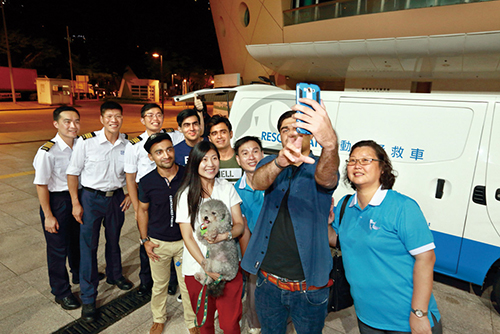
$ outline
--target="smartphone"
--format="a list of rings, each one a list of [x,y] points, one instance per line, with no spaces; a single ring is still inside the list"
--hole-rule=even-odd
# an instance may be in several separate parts
[[[296,86],[296,103],[309,107],[311,106],[304,103],[297,101],[301,98],[307,98],[312,99],[320,103],[320,87],[314,84],[302,83],[298,83]],[[308,131],[299,127],[298,126],[297,132],[301,134],[311,135],[312,134]],[[297,120],[298,122],[302,122],[301,120]]]

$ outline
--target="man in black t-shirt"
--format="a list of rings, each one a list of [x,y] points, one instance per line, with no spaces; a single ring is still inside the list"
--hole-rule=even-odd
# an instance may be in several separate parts
[[[194,324],[195,315],[189,303],[183,301],[189,301],[189,297],[182,273],[183,240],[179,227],[175,222],[175,215],[173,203],[174,196],[180,185],[185,168],[175,163],[175,153],[170,136],[166,133],[158,133],[150,136],[143,147],[148,153],[149,158],[156,163],[157,168],[140,179],[138,191],[139,205],[137,216],[138,225],[141,241],[149,257],[153,282],[151,305],[154,323],[149,333],[162,333],[167,318],[166,309],[166,304],[168,293],[168,285],[170,278],[170,265],[172,260],[174,261],[183,302],[185,323],[191,333],[200,333]]]

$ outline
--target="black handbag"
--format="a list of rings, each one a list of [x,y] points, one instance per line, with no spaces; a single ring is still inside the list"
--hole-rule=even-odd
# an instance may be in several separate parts
[[[333,250],[333,267],[329,277],[333,280],[333,284],[330,288],[328,307],[328,312],[336,312],[349,307],[353,305],[353,300],[350,291],[350,286],[345,276],[344,266],[343,265],[340,244],[338,234],[337,239],[336,246]],[[339,218],[339,227],[347,204],[352,195],[347,195],[341,207]]]

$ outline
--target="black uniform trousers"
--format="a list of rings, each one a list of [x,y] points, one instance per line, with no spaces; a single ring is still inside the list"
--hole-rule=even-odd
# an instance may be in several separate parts
[[[119,280],[122,276],[121,251],[119,243],[120,233],[124,223],[125,216],[121,209],[120,205],[123,201],[125,197],[122,189],[116,190],[112,196],[107,197],[100,192],[93,192],[84,188],[81,193],[80,202],[84,210],[82,218],[83,224],[81,227],[80,240],[81,265],[80,272],[80,281],[81,299],[84,304],[90,304],[96,302],[98,283],[99,285],[98,272],[97,253],[101,224],[104,225],[106,242],[105,247],[106,275],[109,280]]]
[[[62,299],[71,295],[71,289],[68,272],[66,266],[66,260],[67,258],[71,272],[73,278],[79,278],[80,256],[79,239],[80,225],[74,218],[72,214],[72,206],[70,194],[67,190],[63,192],[50,192],[50,204],[51,210],[59,225],[58,233],[50,233],[45,230],[45,215],[40,207],[40,215],[47,246],[47,258],[49,281],[51,288],[51,292],[57,299]]]

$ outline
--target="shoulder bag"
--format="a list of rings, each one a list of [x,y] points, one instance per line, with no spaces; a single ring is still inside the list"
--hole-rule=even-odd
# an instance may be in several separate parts
[[[330,276],[334,283],[330,288],[330,291],[328,305],[328,312],[336,312],[349,307],[353,305],[353,300],[350,291],[350,286],[345,276],[344,266],[343,266],[341,249],[338,234],[337,239],[336,246],[333,250],[333,267]],[[346,206],[352,195],[347,195],[342,204],[339,217],[339,226],[340,226]]]

